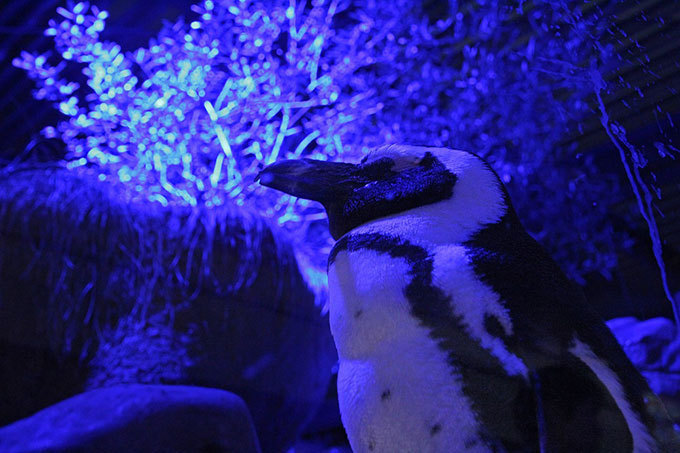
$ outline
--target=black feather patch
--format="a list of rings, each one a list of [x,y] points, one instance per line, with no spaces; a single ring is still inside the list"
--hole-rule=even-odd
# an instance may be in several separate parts
[[[352,229],[369,221],[447,199],[452,196],[457,177],[451,172],[434,156],[428,151],[418,165],[398,172],[392,171],[395,162],[389,158],[382,158],[367,164],[360,165],[356,174],[369,183],[354,190],[348,196],[324,204],[329,218],[329,228],[333,237],[338,238]]]
[[[478,435],[491,447],[497,446],[504,451],[526,450],[526,445],[538,445],[533,396],[531,388],[521,377],[508,375],[498,359],[466,333],[462,320],[452,311],[450,298],[432,282],[433,259],[425,249],[400,238],[378,234],[350,234],[341,238],[332,249],[329,258],[329,266],[334,262],[340,251],[370,250],[386,254],[395,259],[403,259],[408,263],[410,280],[404,291],[413,315],[429,330],[429,335],[447,355],[449,364],[462,377],[463,390],[468,397],[484,428]]]
[[[624,421],[610,397],[606,397],[597,377],[582,363],[568,352],[575,336],[586,343],[616,374],[634,411],[651,427],[644,410],[643,393],[649,391],[644,379],[631,363],[605,324],[589,305],[577,286],[571,282],[547,253],[524,229],[513,211],[510,207],[500,222],[485,227],[464,244],[474,271],[478,278],[500,295],[512,315],[514,336],[503,339],[509,351],[521,358],[539,377],[546,423],[554,448],[556,431],[574,437],[572,451],[587,451],[575,447],[579,445],[603,445],[602,441],[618,448],[622,445],[632,447],[629,436],[624,433],[621,425]],[[497,331],[499,327],[491,320],[485,323],[486,330]],[[601,417],[604,412],[609,413],[607,421]],[[585,389],[586,394],[580,393],[577,389]]]

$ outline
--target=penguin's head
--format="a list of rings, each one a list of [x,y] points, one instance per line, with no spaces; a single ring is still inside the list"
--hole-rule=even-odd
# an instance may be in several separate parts
[[[482,225],[498,221],[508,207],[502,184],[493,170],[480,157],[468,152],[442,148],[401,145],[387,145],[369,152],[360,163],[356,164],[303,159],[279,161],[263,169],[257,177],[261,184],[298,197],[320,202],[327,211],[331,236],[337,239],[358,226],[396,218],[405,223],[400,228],[419,230],[436,228],[468,234],[478,230]]]

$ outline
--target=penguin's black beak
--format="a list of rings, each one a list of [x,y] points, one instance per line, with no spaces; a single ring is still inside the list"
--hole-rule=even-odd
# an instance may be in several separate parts
[[[361,187],[370,182],[366,177],[362,175],[357,165],[345,163],[323,161],[305,158],[297,160],[285,160],[269,165],[260,172],[255,179],[263,185],[289,194],[297,197],[320,202],[327,209],[334,204],[345,200],[356,188]]]

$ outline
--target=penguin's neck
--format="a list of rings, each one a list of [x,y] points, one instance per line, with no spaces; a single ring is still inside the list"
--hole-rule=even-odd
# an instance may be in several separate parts
[[[401,213],[376,219],[359,226],[350,231],[347,235],[366,234],[378,234],[400,238],[429,249],[439,246],[453,244],[461,244],[469,240],[477,233],[484,229],[487,225],[500,222],[506,212],[506,207],[500,204],[484,209],[477,209],[473,206],[468,211],[452,209],[452,200],[420,207]]]

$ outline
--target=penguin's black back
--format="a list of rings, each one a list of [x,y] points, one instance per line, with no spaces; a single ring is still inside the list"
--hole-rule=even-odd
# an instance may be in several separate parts
[[[509,350],[524,360],[528,367],[533,371],[534,385],[541,387],[538,403],[548,424],[560,420],[561,426],[547,426],[552,446],[559,446],[558,451],[632,451],[632,438],[622,414],[609,392],[592,370],[568,351],[575,337],[586,343],[599,358],[604,359],[620,380],[631,407],[651,430],[653,424],[647,415],[644,406],[644,395],[651,393],[646,382],[627,357],[606,325],[588,304],[581,290],[570,281],[544,249],[525,231],[508,201],[509,209],[499,222],[486,226],[465,243],[474,272],[501,297],[511,314],[515,334],[503,339]]]

